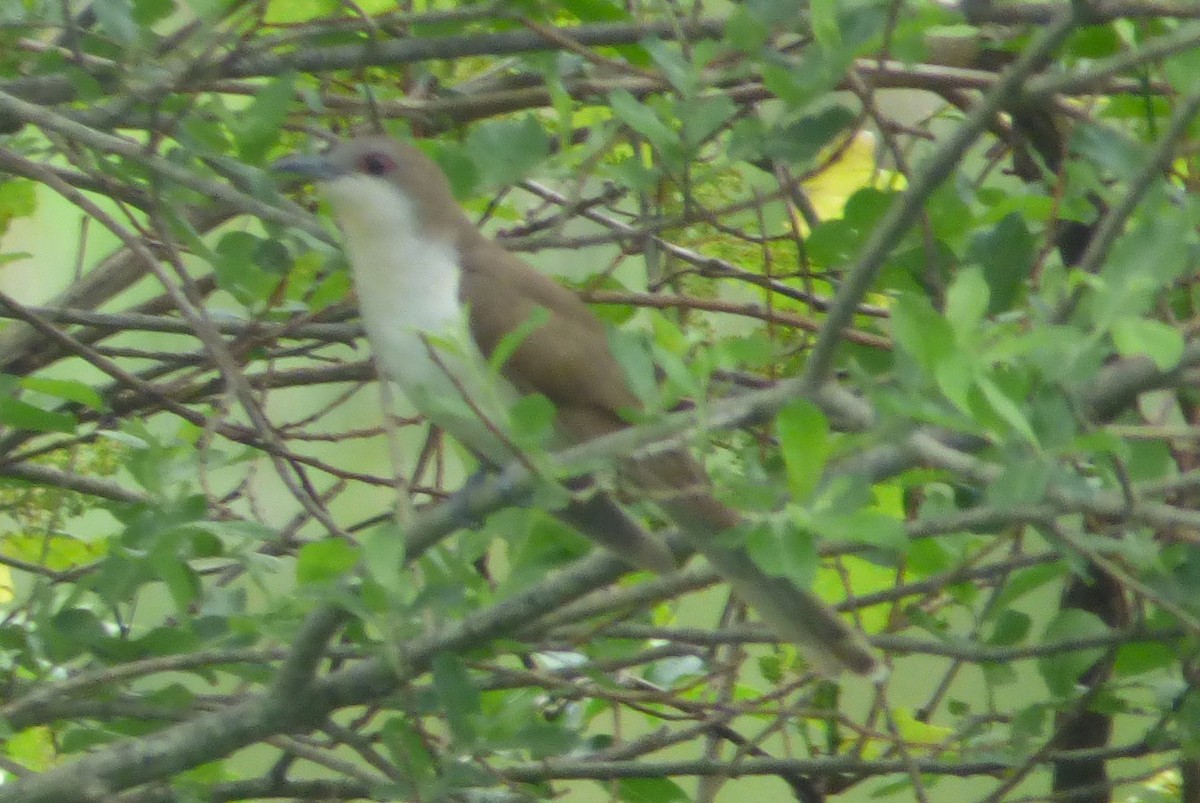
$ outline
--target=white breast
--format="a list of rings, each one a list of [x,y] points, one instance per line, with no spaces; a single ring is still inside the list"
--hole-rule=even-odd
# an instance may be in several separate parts
[[[415,408],[427,414],[466,445],[496,463],[506,463],[513,457],[512,449],[495,432],[507,432],[507,410],[516,392],[489,368],[470,337],[465,309],[458,297],[461,272],[455,247],[448,241],[429,238],[417,230],[415,213],[409,200],[382,181],[355,174],[328,182],[325,188],[343,235],[344,246],[353,271],[363,324],[380,370],[400,387]]]

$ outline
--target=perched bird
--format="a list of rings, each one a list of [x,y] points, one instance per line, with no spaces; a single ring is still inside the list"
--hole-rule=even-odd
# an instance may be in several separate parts
[[[457,204],[442,170],[414,145],[383,136],[365,136],[342,142],[323,155],[295,155],[276,163],[276,168],[319,181],[330,203],[352,269],[364,328],[380,369],[419,408],[487,463],[500,466],[516,458],[516,447],[506,433],[509,404],[522,394],[541,393],[556,406],[556,430],[565,444],[579,443],[628,427],[627,414],[641,405],[609,347],[603,325],[577,296],[482,234]],[[865,638],[812,593],[764,572],[744,551],[717,544],[715,536],[740,524],[740,514],[714,498],[706,472],[682,447],[623,460],[619,470],[678,526],[685,538],[780,637],[795,643],[818,671],[831,676],[844,669],[861,675],[876,676],[881,667]],[[637,566],[669,572],[675,565],[667,547],[625,513],[606,493],[581,494],[558,515],[583,533]],[[488,361],[498,349],[506,353],[498,371]]]

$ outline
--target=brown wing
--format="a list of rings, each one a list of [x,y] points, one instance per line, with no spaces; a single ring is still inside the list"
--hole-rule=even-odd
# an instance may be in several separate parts
[[[488,297],[490,304],[470,304],[470,333],[488,357],[507,333],[527,322],[539,307],[545,309],[550,318],[524,338],[502,368],[502,373],[521,391],[542,393],[557,407],[562,434],[573,442],[581,442],[625,426],[619,411],[638,408],[640,402],[628,386],[624,373],[609,349],[605,328],[588,307],[573,293],[490,241],[481,239],[463,252],[464,273],[461,294],[465,299]],[[487,270],[476,267],[486,260]]]
[[[550,319],[529,334],[520,344],[501,370],[523,392],[540,392],[556,405],[558,426],[566,438],[577,443],[607,434],[627,425],[620,412],[638,408],[640,402],[629,387],[624,373],[610,349],[603,324],[577,296],[491,241],[482,240],[464,255],[463,297],[478,298],[483,291],[492,294],[491,303],[471,305],[470,320],[472,335],[489,356],[504,335],[524,323],[540,306],[549,313]],[[673,494],[708,494],[708,478],[686,451],[677,450],[638,460],[631,473],[644,488],[670,489]],[[487,272],[470,268],[483,258],[489,259]]]

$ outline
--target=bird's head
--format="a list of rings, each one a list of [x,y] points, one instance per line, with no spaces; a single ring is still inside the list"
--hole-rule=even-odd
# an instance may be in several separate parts
[[[339,223],[350,237],[357,230],[393,230],[415,226],[428,235],[454,236],[465,225],[470,226],[455,201],[448,182],[440,168],[416,146],[387,136],[373,135],[342,141],[321,155],[299,154],[284,158],[273,165],[274,169],[299,175],[321,184]]]

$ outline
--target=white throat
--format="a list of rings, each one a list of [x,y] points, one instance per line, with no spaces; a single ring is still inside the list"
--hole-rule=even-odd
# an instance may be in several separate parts
[[[363,324],[380,371],[399,386],[416,409],[426,413],[460,440],[495,463],[506,463],[514,454],[494,433],[507,430],[507,409],[516,393],[489,370],[469,333],[466,310],[459,298],[461,275],[460,255],[453,241],[420,230],[413,201],[382,180],[352,174],[326,183],[325,188],[343,235],[344,247],[353,272]],[[481,420],[474,410],[483,410],[488,422]]]

